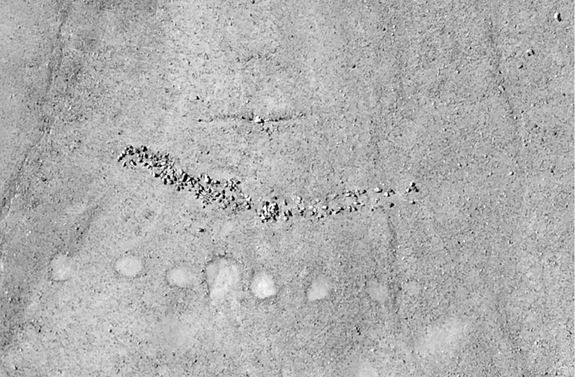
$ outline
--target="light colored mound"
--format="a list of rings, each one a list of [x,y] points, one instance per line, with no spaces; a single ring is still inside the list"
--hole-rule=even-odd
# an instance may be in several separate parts
[[[51,276],[52,280],[57,281],[65,281],[69,279],[73,276],[74,272],[74,267],[72,261],[67,255],[59,254],[54,257],[50,264],[51,270]]]
[[[347,375],[355,377],[379,377],[379,374],[377,370],[369,361],[360,359],[352,364],[351,371],[350,369]]]
[[[166,277],[169,285],[174,286],[181,288],[191,288],[199,284],[199,277],[190,267],[186,266],[178,266],[168,271]]]
[[[437,324],[433,326],[428,327],[426,333],[422,338],[416,348],[418,354],[425,357],[430,357],[439,360],[453,357],[463,346],[472,327],[468,323],[457,318],[458,317],[448,318],[446,322]]]
[[[252,292],[254,296],[260,299],[264,299],[275,295],[277,292],[274,281],[271,275],[265,272],[260,272],[254,276],[251,287]]]
[[[327,279],[323,276],[317,278],[313,280],[309,289],[308,290],[307,295],[308,301],[312,302],[324,299],[328,297],[330,289],[330,285]]]
[[[382,284],[375,280],[369,280],[366,285],[366,290],[372,300],[376,301],[380,305],[386,309],[389,305],[389,293],[388,289],[386,285]]]
[[[119,274],[123,276],[132,278],[138,275],[143,269],[143,263],[141,259],[137,257],[133,256],[127,256],[120,258],[116,261],[115,265],[115,269]]]
[[[232,262],[222,258],[210,263],[206,268],[206,276],[209,289],[210,297],[213,301],[218,302],[222,300],[227,296],[240,290],[240,284],[241,278],[239,268]]]

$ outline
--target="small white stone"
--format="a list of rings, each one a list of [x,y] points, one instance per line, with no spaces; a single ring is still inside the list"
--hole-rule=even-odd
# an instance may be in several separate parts
[[[74,272],[73,265],[71,260],[68,256],[62,254],[56,255],[51,262],[51,266],[52,278],[55,281],[65,281],[69,279],[73,276]]]
[[[119,274],[123,276],[132,278],[138,275],[143,269],[143,263],[139,257],[129,255],[118,259],[115,264],[115,269]]]
[[[168,271],[166,277],[167,281],[171,286],[175,286],[181,288],[191,288],[199,284],[199,278],[190,267],[186,266],[178,266]]]
[[[309,302],[320,300],[328,297],[330,289],[329,283],[326,278],[322,277],[318,277],[312,281],[311,285],[307,293],[307,297]]]
[[[275,284],[271,275],[265,272],[262,272],[255,275],[251,287],[251,289],[254,296],[260,299],[264,299],[276,295],[277,291]]]

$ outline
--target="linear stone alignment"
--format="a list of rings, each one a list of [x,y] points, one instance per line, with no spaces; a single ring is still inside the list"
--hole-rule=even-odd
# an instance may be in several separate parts
[[[201,201],[203,206],[216,205],[224,210],[239,211],[253,210],[263,223],[280,220],[287,221],[294,217],[299,217],[320,220],[330,216],[346,214],[368,209],[372,211],[394,207],[394,197],[415,204],[415,200],[406,197],[420,191],[413,181],[401,195],[397,195],[394,189],[377,186],[369,190],[365,189],[346,190],[342,192],[329,194],[322,198],[306,200],[296,195],[291,198],[280,198],[276,196],[263,200],[259,206],[254,204],[252,198],[241,190],[241,182],[234,178],[223,180],[214,179],[207,174],[194,175],[177,167],[174,158],[168,153],[162,153],[154,152],[144,145],[137,147],[129,144],[117,158],[123,167],[130,168],[140,167],[149,170],[151,175],[159,180],[165,185],[172,186],[178,191],[191,192],[196,199]]]
[[[167,153],[159,153],[153,152],[145,146],[135,147],[129,144],[118,157],[118,161],[125,167],[134,167],[138,166],[149,170],[151,175],[159,180],[165,185],[173,186],[178,191],[187,191],[192,192],[196,199],[200,200],[204,206],[216,204],[223,209],[242,210],[250,210],[253,206],[251,198],[243,194],[239,187],[240,182],[234,178],[224,181],[213,179],[208,174],[202,174],[198,176],[194,176],[175,166],[175,160]]]

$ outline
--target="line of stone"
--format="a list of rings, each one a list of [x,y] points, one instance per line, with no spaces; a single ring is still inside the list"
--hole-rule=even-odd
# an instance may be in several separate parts
[[[395,206],[392,199],[397,193],[391,188],[385,190],[378,186],[370,190],[362,189],[350,190],[328,195],[323,199],[314,199],[306,202],[299,196],[295,196],[290,199],[281,199],[275,196],[268,200],[263,200],[259,206],[254,205],[252,198],[241,190],[241,182],[234,178],[223,180],[214,179],[207,174],[193,175],[181,169],[176,167],[175,160],[169,153],[162,153],[154,152],[144,145],[137,147],[129,144],[120,154],[117,159],[125,167],[142,167],[149,170],[152,176],[161,180],[164,185],[174,186],[177,191],[189,191],[205,206],[214,204],[225,210],[240,211],[253,209],[262,222],[283,220],[287,221],[293,217],[302,217],[320,220],[329,216],[356,212],[368,208],[372,211]],[[415,183],[411,182],[405,192],[407,194],[420,192]],[[415,204],[414,199],[409,202]]]

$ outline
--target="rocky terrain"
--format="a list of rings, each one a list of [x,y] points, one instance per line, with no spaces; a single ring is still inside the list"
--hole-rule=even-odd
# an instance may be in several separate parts
[[[516,2],[289,1],[250,0],[241,2],[142,0],[0,1],[0,310],[0,376],[357,376],[574,376],[573,343],[574,295],[573,4],[565,1],[532,3]]]

